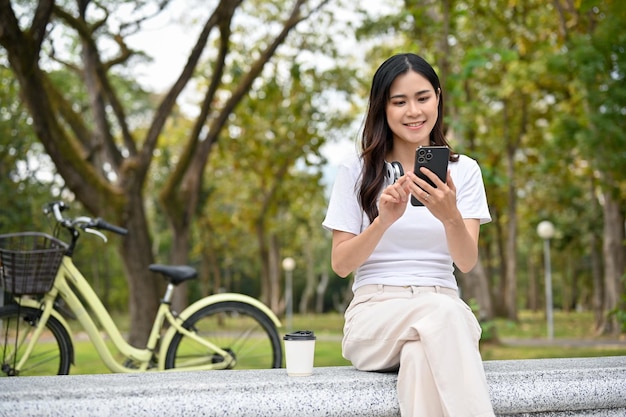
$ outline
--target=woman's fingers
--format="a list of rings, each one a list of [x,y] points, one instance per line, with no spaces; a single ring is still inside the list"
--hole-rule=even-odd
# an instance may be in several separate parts
[[[414,174],[415,173],[411,172],[406,175],[408,175],[412,183],[410,186],[411,193],[417,197],[424,196],[420,191],[431,194],[435,189],[435,187],[432,187],[428,182]]]
[[[435,187],[425,180],[419,177],[412,172],[408,172],[407,175],[412,183],[410,187],[410,193],[423,203],[425,205],[441,199],[452,188],[447,185],[449,181],[453,188],[454,186],[451,180],[449,172],[445,183],[434,173],[426,168],[422,168],[421,172],[431,180],[435,185]]]
[[[406,202],[408,197],[408,190],[406,187],[406,179],[402,179],[405,177],[402,177],[395,183],[387,187],[383,192],[380,198],[386,200],[384,201],[400,203],[401,202]]]

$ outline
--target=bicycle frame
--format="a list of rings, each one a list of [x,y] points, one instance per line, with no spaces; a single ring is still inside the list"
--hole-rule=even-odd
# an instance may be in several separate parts
[[[174,335],[179,332],[205,346],[208,351],[214,352],[229,360],[214,364],[207,358],[207,362],[193,367],[185,367],[184,370],[198,370],[221,369],[228,367],[234,360],[230,354],[207,340],[198,336],[182,327],[183,322],[199,309],[211,304],[224,301],[241,301],[255,306],[265,313],[279,328],[282,324],[269,308],[257,300],[242,294],[228,293],[214,295],[206,297],[189,306],[176,318],[171,311],[169,304],[161,302],[145,349],[136,348],[127,343],[99,298],[82,274],[73,263],[71,257],[65,256],[57,274],[53,287],[44,297],[42,301],[27,299],[17,299],[21,305],[38,308],[42,308],[43,313],[25,354],[16,369],[20,369],[28,358],[29,353],[38,341],[48,319],[52,314],[66,329],[69,335],[73,334],[66,321],[54,308],[54,302],[58,295],[64,300],[86,332],[102,360],[109,370],[116,373],[126,373],[143,372],[149,370],[164,370],[165,354]],[[116,361],[100,331],[103,330],[116,348],[125,358],[131,360],[138,366],[132,369]],[[161,333],[166,320],[170,326],[161,338]],[[160,338],[161,340],[158,356],[154,354]],[[150,367],[155,356],[157,367]],[[92,316],[101,324],[99,328]]]

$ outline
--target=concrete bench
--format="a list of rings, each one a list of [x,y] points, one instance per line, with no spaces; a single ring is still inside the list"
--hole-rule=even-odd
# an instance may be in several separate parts
[[[284,369],[248,371],[176,372],[12,378],[0,378],[0,416],[186,416],[252,416],[285,417],[356,416],[361,417],[400,416],[395,392],[396,374],[369,373],[357,371],[351,367],[316,368],[310,377],[288,377]],[[498,416],[597,416],[626,416],[626,357],[605,357],[607,358],[486,361],[485,366],[493,404]]]

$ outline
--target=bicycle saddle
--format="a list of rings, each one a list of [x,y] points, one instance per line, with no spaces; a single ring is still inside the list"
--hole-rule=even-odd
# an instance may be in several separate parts
[[[152,264],[148,267],[150,271],[159,273],[165,276],[173,285],[177,285],[187,280],[194,279],[197,275],[197,271],[192,267],[184,265],[172,265]]]

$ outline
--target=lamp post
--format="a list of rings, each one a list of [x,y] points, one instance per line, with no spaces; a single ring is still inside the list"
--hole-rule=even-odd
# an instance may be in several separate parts
[[[286,305],[286,311],[287,327],[288,331],[292,331],[293,304],[293,271],[295,268],[295,261],[292,257],[283,258],[282,265],[283,268],[286,273],[286,287],[285,291]]]
[[[553,316],[552,284],[551,269],[550,244],[550,239],[554,237],[555,231],[554,225],[551,222],[546,220],[539,223],[537,227],[537,232],[540,238],[542,238],[544,242],[544,258],[545,280],[546,315],[547,325],[548,339],[552,340],[554,335]]]

